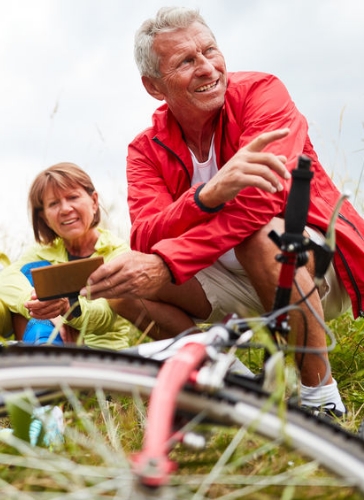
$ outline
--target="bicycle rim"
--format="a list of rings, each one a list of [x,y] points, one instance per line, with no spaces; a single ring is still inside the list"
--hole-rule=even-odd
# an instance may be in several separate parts
[[[117,353],[68,348],[31,347],[6,349],[0,359],[0,390],[7,403],[4,410],[19,406],[22,414],[34,414],[34,407],[51,403],[62,408],[65,421],[64,442],[53,445],[33,446],[11,434],[0,433],[0,490],[7,499],[36,498],[60,498],[171,499],[199,499],[212,498],[230,500],[244,498],[306,498],[364,498],[364,447],[361,440],[346,432],[293,408],[287,408],[281,415],[266,395],[231,384],[217,394],[200,393],[186,387],[179,396],[176,423],[191,426],[191,430],[208,440],[208,444],[199,450],[187,450],[179,443],[170,455],[178,465],[178,471],[172,475],[169,486],[155,490],[142,488],[134,477],[130,465],[129,456],[140,449],[146,422],[147,399],[156,383],[159,363]]]

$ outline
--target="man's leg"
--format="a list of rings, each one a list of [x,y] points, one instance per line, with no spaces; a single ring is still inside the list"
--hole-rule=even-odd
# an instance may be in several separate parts
[[[118,314],[131,322],[140,330],[155,340],[159,340],[174,337],[180,333],[196,325],[191,317],[178,307],[164,302],[141,299],[110,299],[109,302],[111,308]]]
[[[280,251],[267,235],[273,228],[279,234],[284,233],[284,223],[282,219],[274,218],[272,222],[256,233],[235,249],[236,256],[246,271],[266,311],[272,310],[275,291],[279,280],[280,265],[274,258]],[[323,352],[321,356],[306,353],[302,360],[301,374],[302,384],[309,386],[317,386],[327,374],[328,365],[328,354]],[[307,319],[307,330],[308,334],[307,345],[311,348],[325,349],[326,345],[326,338],[324,330],[314,317],[305,304],[301,305]],[[314,286],[312,273],[313,267],[312,259],[307,266],[300,267],[296,274],[296,280],[304,294],[308,293]],[[293,311],[290,315],[290,323],[293,340],[301,347],[304,342],[304,327],[301,314]],[[320,297],[316,290],[310,297],[310,302],[317,313],[322,319],[324,318]],[[291,302],[297,302],[301,297],[297,289],[293,285],[291,298]],[[327,384],[332,383],[331,373],[329,373]],[[301,360],[301,354],[297,358],[299,365]]]

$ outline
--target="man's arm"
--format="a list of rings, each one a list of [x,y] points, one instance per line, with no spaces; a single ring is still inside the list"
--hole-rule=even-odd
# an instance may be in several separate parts
[[[99,267],[89,278],[87,287],[83,288],[80,292],[81,295],[94,299],[99,297],[110,298],[120,298],[124,297],[133,298],[153,298],[156,292],[164,285],[172,281],[172,276],[167,266],[159,256],[154,254],[144,254],[136,251],[132,251],[119,255],[107,263]]]
[[[155,254],[145,254],[138,252],[127,252],[98,268],[89,278],[88,286],[81,291],[82,295],[90,294],[91,298],[105,297],[110,298],[128,297],[133,298],[153,298],[154,293],[165,284],[171,282],[172,275],[163,258]],[[290,131],[286,129],[263,134],[252,141],[247,147],[240,151],[217,173],[218,181],[212,180],[212,187],[209,191],[209,182],[205,185],[208,193],[212,193],[211,197],[205,196],[209,203],[230,201],[245,187],[253,185],[274,193],[281,189],[279,179],[272,171],[274,170],[287,179],[290,175],[285,168],[285,158],[260,152],[264,147],[271,142],[287,135]],[[197,255],[190,255],[190,259],[194,261],[200,268],[205,267],[203,263],[199,265]],[[200,252],[200,257],[204,258],[204,252]]]
[[[273,142],[287,136],[290,133],[288,128],[264,133],[255,138],[246,146],[238,150],[236,154],[226,163],[202,189],[199,194],[200,201],[209,208],[213,208],[232,200],[245,188],[250,187],[255,187],[263,190],[269,193],[274,193],[283,189],[279,177],[287,180],[291,177],[285,166],[286,157],[282,155],[275,155],[264,151],[265,147]]]

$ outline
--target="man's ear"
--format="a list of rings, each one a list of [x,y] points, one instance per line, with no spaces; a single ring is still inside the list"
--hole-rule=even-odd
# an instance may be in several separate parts
[[[153,78],[146,76],[142,76],[141,78],[144,86],[147,91],[150,95],[158,100],[164,100],[164,95],[159,89],[157,84]]]

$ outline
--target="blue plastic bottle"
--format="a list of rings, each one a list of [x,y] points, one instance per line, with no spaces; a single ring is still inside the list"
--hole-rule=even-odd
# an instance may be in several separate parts
[[[23,342],[35,345],[39,345],[47,343],[55,327],[50,320],[30,319],[25,330],[23,337]],[[21,269],[21,271],[26,277],[33,287],[34,285],[31,270],[32,269],[44,266],[50,265],[50,262],[43,260],[45,261],[38,261],[25,264]],[[62,345],[63,341],[58,331],[57,336],[52,340],[51,344],[56,345]]]
[[[55,327],[53,323],[49,320],[30,319],[25,330],[23,337],[23,342],[28,343],[35,345],[39,345],[47,343]],[[56,338],[52,340],[51,344],[56,345],[62,345],[63,341],[58,331]]]

